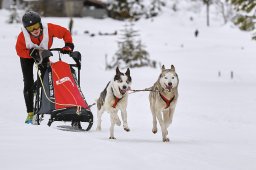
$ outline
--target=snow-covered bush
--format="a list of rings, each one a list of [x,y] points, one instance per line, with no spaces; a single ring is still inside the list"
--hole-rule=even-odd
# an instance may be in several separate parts
[[[162,7],[166,5],[165,0],[109,0],[109,7],[108,5],[109,16],[115,19],[123,20],[126,19],[131,19],[136,21],[142,17],[149,18],[156,16],[161,12]]]

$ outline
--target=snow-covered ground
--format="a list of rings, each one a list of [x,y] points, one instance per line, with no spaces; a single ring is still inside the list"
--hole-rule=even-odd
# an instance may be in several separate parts
[[[162,169],[181,169],[196,170],[200,169],[215,170],[252,170],[256,169],[256,117],[255,113],[256,107],[256,77],[255,64],[256,44],[251,39],[250,34],[241,32],[229,24],[225,26],[216,26],[208,28],[204,26],[205,22],[198,20],[191,21],[187,15],[166,13],[153,20],[141,20],[135,24],[135,29],[140,30],[140,37],[150,54],[151,58],[158,61],[168,68],[174,63],[180,79],[179,90],[179,98],[173,122],[169,129],[170,143],[163,143],[159,132],[155,135],[151,132],[152,126],[152,119],[148,99],[148,92],[133,93],[129,96],[128,113],[128,121],[131,131],[126,133],[122,127],[115,127],[115,134],[117,140],[108,140],[110,123],[109,116],[106,112],[103,116],[102,132],[97,132],[94,125],[89,132],[69,132],[60,130],[57,126],[64,125],[70,126],[70,123],[54,122],[51,127],[47,126],[47,116],[40,126],[28,125],[24,123],[26,115],[23,94],[23,84],[20,63],[15,51],[16,38],[20,30],[20,24],[6,25],[7,11],[0,11],[0,23],[1,27],[0,36],[0,56],[1,60],[0,75],[1,112],[0,117],[0,170],[20,170],[35,169],[39,170],[54,169],[89,169],[93,170],[104,169],[118,170],[145,169],[149,170]],[[97,20],[90,18],[74,18],[74,37],[75,49],[80,51],[83,57],[82,62],[81,87],[89,104],[93,103],[108,82],[114,75],[114,71],[105,71],[105,54],[110,58],[116,52],[118,36],[99,36],[98,32],[111,32],[122,30],[125,23],[109,19]],[[144,68],[130,70],[133,80],[132,89],[143,89],[152,85],[157,79],[161,69]],[[52,22],[67,26],[69,22],[68,18],[42,18],[46,22]],[[54,47],[62,47],[63,43],[57,39],[54,43]],[[97,36],[91,37],[84,33],[85,29]],[[194,34],[195,29],[199,29],[199,37],[195,39]],[[96,106],[91,109],[96,119]],[[235,77],[231,80],[231,70]],[[217,76],[220,71],[221,77]]]

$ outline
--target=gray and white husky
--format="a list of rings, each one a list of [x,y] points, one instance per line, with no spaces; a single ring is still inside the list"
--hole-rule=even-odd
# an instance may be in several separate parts
[[[97,100],[97,129],[95,130],[101,130],[101,118],[104,111],[110,113],[111,126],[110,129],[110,135],[109,139],[115,139],[114,134],[114,128],[115,124],[119,126],[121,125],[121,122],[117,114],[120,109],[121,111],[121,115],[123,123],[123,127],[126,132],[130,131],[127,121],[127,111],[126,111],[128,99],[128,91],[130,87],[132,80],[130,75],[130,71],[129,67],[125,73],[120,72],[119,68],[117,66],[116,70],[116,74],[113,79],[109,82],[105,88],[101,93],[99,98]]]
[[[171,69],[165,69],[165,67],[163,64],[161,73],[158,79],[150,89],[152,90],[149,95],[149,98],[150,106],[153,118],[153,127],[152,131],[154,134],[157,133],[157,119],[159,123],[161,128],[162,134],[163,142],[169,142],[168,134],[168,130],[167,129],[171,123],[175,109],[178,97],[178,87],[179,81],[178,76],[173,65],[171,65]]]

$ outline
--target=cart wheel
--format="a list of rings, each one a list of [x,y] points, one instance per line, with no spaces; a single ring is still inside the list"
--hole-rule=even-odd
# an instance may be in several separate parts
[[[50,118],[47,125],[50,127],[53,122],[52,118]]]
[[[39,115],[37,114],[33,116],[32,123],[34,125],[40,125]]]
[[[93,122],[89,122],[89,124],[86,130],[87,131],[89,131],[91,128],[93,124]]]
[[[40,125],[40,121],[39,114],[37,114],[36,117],[37,125]]]

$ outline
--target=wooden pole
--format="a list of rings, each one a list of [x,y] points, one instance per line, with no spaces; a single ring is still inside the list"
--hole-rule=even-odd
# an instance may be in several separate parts
[[[207,24],[208,28],[210,26],[210,22],[209,19],[210,21],[209,16],[209,10],[210,4],[210,0],[207,0],[207,5],[206,3],[207,9],[206,8],[207,12]]]

